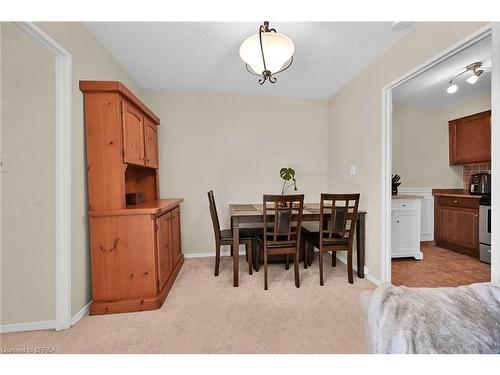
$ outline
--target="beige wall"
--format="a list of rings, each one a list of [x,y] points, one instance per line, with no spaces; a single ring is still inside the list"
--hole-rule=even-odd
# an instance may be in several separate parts
[[[10,24],[2,24],[2,44],[1,57],[2,61],[1,80],[2,101],[1,110],[1,154],[7,157],[7,172],[3,172],[1,176],[2,193],[1,198],[2,209],[1,244],[1,324],[31,321],[54,320],[55,284],[54,269],[55,220],[54,211],[55,195],[53,187],[55,164],[54,118],[55,94],[54,74],[55,60],[51,53],[39,45],[18,28]]]
[[[86,185],[84,139],[83,97],[78,87],[79,80],[119,80],[136,93],[138,87],[88,30],[80,23],[63,22],[65,23],[50,22],[52,23],[36,23],[41,28],[72,54],[72,159],[71,163],[72,173],[72,313],[74,314],[91,300],[90,280],[90,261],[88,247]],[[49,292],[39,295],[46,296],[45,304],[25,297],[21,292],[16,294],[24,297],[18,303],[2,300],[2,310],[9,320],[2,320],[2,324],[53,319],[53,298]],[[35,269],[42,274],[40,278],[27,278],[35,291],[38,284],[49,285],[54,289],[53,278],[53,270],[43,263],[37,263],[43,265]],[[10,261],[11,267],[2,269],[2,280],[12,277],[11,274],[24,274],[24,269],[22,256],[15,254]],[[45,108],[54,108],[53,95],[46,90],[38,96],[36,105]],[[23,64],[12,64],[9,70],[10,75],[24,75]],[[54,214],[53,206],[47,201],[43,208],[44,215],[50,219]],[[43,119],[37,123],[45,129],[53,128],[53,121]],[[36,150],[29,150],[23,160],[38,160]],[[46,247],[47,254],[39,254],[48,259],[53,259],[53,244]],[[46,61],[42,59],[38,64],[38,69],[49,69],[53,75],[53,67],[48,66]],[[16,227],[11,236],[25,236],[25,228]],[[8,134],[4,134],[1,142],[10,142]],[[16,102],[8,106],[18,107],[25,103]],[[47,139],[49,147],[48,156],[54,148]],[[29,311],[29,316],[22,315],[24,311]],[[43,78],[50,79],[50,73]],[[15,48],[16,53],[20,53],[19,48]],[[4,55],[5,45],[1,47]],[[28,91],[22,95],[31,95]],[[47,232],[53,234],[53,230]]]
[[[328,131],[328,190],[334,192],[352,192],[356,191],[361,193],[361,208],[367,210],[367,237],[366,262],[372,274],[377,278],[381,278],[381,251],[380,247],[381,233],[381,132],[382,88],[385,86],[485,25],[484,23],[425,23],[419,25],[416,29],[392,47],[380,58],[366,69],[329,100]],[[357,165],[357,176],[348,175],[351,163]]]
[[[142,90],[141,97],[161,119],[159,134],[160,164],[160,192],[162,197],[183,197],[186,201],[182,204],[183,248],[185,254],[214,252],[214,237],[208,209],[207,191],[214,190],[222,227],[229,228],[228,203],[262,202],[262,193],[280,194],[281,186],[279,167],[288,166],[296,168],[299,192],[305,193],[306,200],[317,201],[320,193],[326,190],[327,122],[327,103],[323,100],[313,100],[185,92],[165,92]]]
[[[463,182],[462,176],[463,166],[449,166],[448,120],[458,118],[491,109],[491,95],[487,94],[468,100],[447,108],[435,107],[427,107],[405,104],[396,104],[393,108],[393,174],[399,174],[402,178],[402,187],[445,188],[463,188]]]
[[[51,22],[37,24],[72,55],[72,143],[72,291],[72,313],[75,313],[91,300],[90,279],[90,260],[88,247],[86,179],[85,166],[85,148],[83,102],[83,97],[78,85],[80,80],[119,80],[134,92],[138,91],[137,85],[133,81],[82,23],[62,22]]]

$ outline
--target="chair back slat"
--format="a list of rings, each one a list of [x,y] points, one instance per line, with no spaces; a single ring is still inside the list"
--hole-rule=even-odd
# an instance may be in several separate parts
[[[209,207],[215,236],[216,238],[220,238],[220,225],[217,211],[213,192],[212,190],[208,192]]]
[[[336,239],[345,240],[352,244],[353,239],[358,209],[360,194],[321,194],[320,203],[320,242]]]
[[[298,246],[300,239],[304,195],[263,195],[263,213],[264,241],[264,246],[282,245],[287,243],[291,246]]]

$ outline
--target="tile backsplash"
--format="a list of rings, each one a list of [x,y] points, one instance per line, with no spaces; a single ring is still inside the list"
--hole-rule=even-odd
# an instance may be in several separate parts
[[[469,189],[470,179],[472,174],[488,172],[488,174],[491,170],[491,164],[489,163],[480,163],[478,164],[468,164],[463,166],[463,185],[464,189]]]

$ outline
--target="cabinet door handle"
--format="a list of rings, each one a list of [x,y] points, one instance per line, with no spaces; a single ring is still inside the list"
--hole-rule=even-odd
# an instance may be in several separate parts
[[[398,220],[395,222],[399,223],[401,221]]]
[[[404,207],[406,207],[406,204],[401,205]]]
[[[458,200],[454,200],[453,203],[458,204]]]

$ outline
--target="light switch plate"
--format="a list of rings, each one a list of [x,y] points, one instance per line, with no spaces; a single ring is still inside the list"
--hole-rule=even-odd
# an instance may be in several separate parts
[[[356,174],[356,165],[351,165],[350,168],[350,174],[351,176],[355,176]]]
[[[7,160],[6,156],[2,156],[4,155],[0,156],[0,172],[7,172]]]

